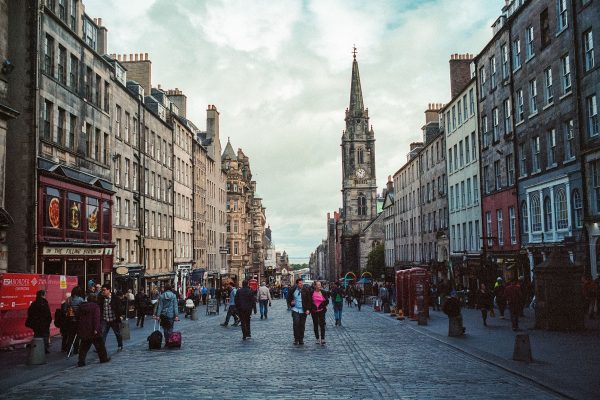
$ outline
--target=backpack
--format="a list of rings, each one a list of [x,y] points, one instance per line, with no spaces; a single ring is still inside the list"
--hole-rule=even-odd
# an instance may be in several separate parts
[[[74,308],[71,303],[70,301],[64,303],[63,306],[64,309],[62,310],[65,322],[73,322],[77,321],[77,315]]]
[[[55,310],[54,319],[54,326],[60,329],[63,325],[65,321],[65,316],[62,309],[60,308],[59,308]]]
[[[338,291],[337,295],[336,293],[335,302],[343,302],[343,299],[340,293]]]
[[[161,332],[159,330],[155,330],[148,336],[147,340],[149,344],[149,350],[160,349],[161,349],[163,336]]]

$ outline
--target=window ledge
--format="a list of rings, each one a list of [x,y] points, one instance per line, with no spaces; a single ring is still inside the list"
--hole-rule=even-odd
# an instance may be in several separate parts
[[[568,24],[566,25],[555,34],[555,38],[556,37],[560,36],[563,32],[567,30],[568,26]]]
[[[570,86],[570,90],[566,93],[559,97],[560,102],[561,101],[566,98],[572,95],[572,89]]]
[[[517,127],[521,125],[525,122],[525,119],[524,119],[520,121],[515,124],[515,127]]]
[[[556,162],[552,163],[554,164],[549,165],[546,169],[546,171],[551,170],[557,167],[558,166]]]
[[[577,158],[573,157],[567,160],[563,161],[563,165],[567,165],[575,162]]]
[[[528,118],[531,119],[538,115],[538,111],[535,112],[531,114],[530,114]]]
[[[552,102],[549,103],[545,105],[542,109],[543,111],[553,106],[554,104],[553,100]]]
[[[513,74],[519,71],[520,70],[522,65],[517,66],[519,67],[513,69]]]
[[[533,54],[528,58],[527,58],[525,62],[526,64],[530,62],[531,60],[535,58],[535,53]]]

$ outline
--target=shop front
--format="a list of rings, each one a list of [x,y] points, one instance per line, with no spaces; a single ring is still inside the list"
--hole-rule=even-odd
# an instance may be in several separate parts
[[[117,265],[113,266],[112,280],[113,284],[113,290],[119,291],[125,293],[130,289],[135,295],[139,290],[144,288],[145,266],[137,264],[129,264],[125,265]]]
[[[37,273],[49,275],[62,275],[77,276],[79,286],[86,288],[91,284],[104,283],[111,280],[113,259],[112,226],[112,193],[110,183],[86,174],[61,166],[50,171],[41,170],[39,178],[37,219],[38,217],[38,230],[37,234],[38,244],[38,262]]]

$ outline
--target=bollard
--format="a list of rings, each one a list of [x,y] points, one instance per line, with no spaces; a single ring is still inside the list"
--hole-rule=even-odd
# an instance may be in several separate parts
[[[466,329],[463,326],[463,324],[462,315],[459,315],[455,317],[449,317],[449,325],[448,336],[452,337],[456,337],[461,336],[464,334]]]
[[[45,351],[44,338],[34,337],[32,341],[30,342],[27,363],[27,365],[39,365],[46,364],[46,355]]]
[[[123,341],[124,340],[129,340],[131,337],[130,331],[129,320],[125,319],[127,320],[122,321],[120,325],[120,329]]]
[[[191,311],[191,320],[195,321],[198,320],[198,310],[197,308],[193,308]]]
[[[532,356],[529,335],[527,334],[517,334],[515,337],[515,341],[513,355],[513,360],[520,361],[528,362],[529,363],[533,361]]]
[[[427,317],[425,313],[426,312],[420,311],[418,315],[418,325],[426,326],[428,324]]]

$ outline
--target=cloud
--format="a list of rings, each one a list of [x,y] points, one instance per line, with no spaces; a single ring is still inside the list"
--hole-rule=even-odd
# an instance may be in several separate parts
[[[364,99],[375,131],[378,185],[381,189],[390,176],[405,163],[410,142],[420,140],[425,108],[429,102],[446,102],[450,100],[448,61],[451,53],[477,53],[491,37],[491,24],[500,12],[504,0],[433,0],[425,1],[293,0],[285,1],[249,0],[177,1],[159,0],[149,1],[85,0],[86,12],[95,17],[101,17],[109,30],[109,53],[149,52],[152,60],[153,82],[167,88],[179,87],[188,97],[188,116],[200,127],[205,126],[206,104],[215,104],[221,113],[221,137],[223,145],[229,136],[235,149],[242,148],[249,157],[258,192],[267,208],[267,221],[271,225],[275,245],[293,257],[308,257],[326,235],[326,213],[341,208],[341,132],[345,129],[344,112],[349,102],[352,48],[356,43]]]

